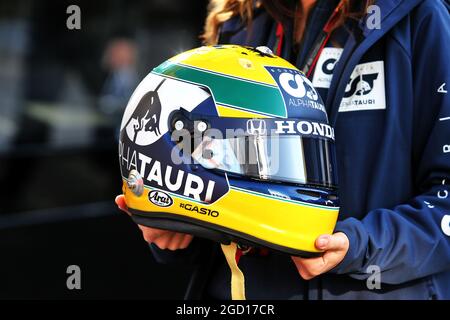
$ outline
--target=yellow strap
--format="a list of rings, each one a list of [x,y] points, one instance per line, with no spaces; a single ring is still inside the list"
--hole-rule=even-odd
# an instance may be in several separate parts
[[[233,241],[230,245],[225,245],[221,244],[221,247],[227,261],[229,267],[231,271],[231,296],[232,300],[246,300],[245,295],[245,281],[244,276],[242,272],[239,268],[236,262],[236,258],[237,246]]]

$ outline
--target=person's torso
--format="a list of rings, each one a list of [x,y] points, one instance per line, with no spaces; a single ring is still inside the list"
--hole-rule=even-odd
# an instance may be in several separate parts
[[[413,110],[413,78],[410,57],[397,39],[403,37],[408,41],[408,18],[405,18],[394,28],[369,47],[353,67],[350,77],[342,80],[341,73],[350,59],[353,48],[347,48],[349,37],[358,38],[349,28],[353,27],[357,33],[358,23],[349,23],[335,31],[318,57],[310,79],[324,101],[331,121],[335,128],[341,210],[340,219],[351,217],[361,219],[371,210],[378,208],[389,208],[405,202],[417,194],[413,173],[415,164],[413,145],[414,126],[416,121]],[[301,279],[290,257],[272,253],[270,257],[242,256],[239,265],[246,276],[246,285],[249,298],[256,299],[272,298],[291,299],[430,299],[435,293],[430,279],[421,279],[400,285],[383,285],[382,290],[368,290],[365,281],[356,280],[346,275],[324,275],[307,282]],[[277,38],[277,23],[262,9],[258,9],[250,30],[242,25],[237,16],[222,25],[220,42],[255,46],[267,46],[275,51],[279,42]],[[281,55],[302,70],[310,52],[337,1],[321,2],[310,15],[300,50],[293,53],[290,31],[286,29],[282,44]],[[224,260],[219,258],[207,292],[211,297],[226,299],[229,285],[229,271]],[[336,89],[341,83],[345,84],[341,100],[336,98]]]

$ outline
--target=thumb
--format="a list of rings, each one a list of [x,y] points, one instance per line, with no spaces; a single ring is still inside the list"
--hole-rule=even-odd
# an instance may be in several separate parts
[[[343,233],[340,233],[342,232],[331,235],[322,235],[317,238],[315,244],[316,248],[320,250],[341,250],[346,248],[348,244],[348,240],[347,236]]]

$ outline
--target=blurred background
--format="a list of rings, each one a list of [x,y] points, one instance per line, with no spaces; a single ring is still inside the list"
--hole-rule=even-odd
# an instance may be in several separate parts
[[[199,37],[206,14],[207,0],[186,1],[182,0],[100,0],[96,1],[0,0],[0,262],[0,299],[133,298],[153,299],[182,298],[190,271],[186,266],[163,266],[155,263],[138,229],[130,219],[115,208],[114,197],[122,191],[117,152],[117,136],[121,115],[132,92],[140,80],[154,67],[173,55],[200,45]],[[81,270],[81,290],[68,290],[66,269],[70,265],[78,265]],[[65,10],[73,4],[81,8],[81,30],[69,30],[65,24],[70,15]]]

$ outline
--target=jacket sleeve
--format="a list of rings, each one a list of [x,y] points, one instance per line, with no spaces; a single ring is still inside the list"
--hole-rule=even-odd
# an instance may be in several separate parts
[[[412,160],[415,164],[415,182],[420,194],[406,203],[387,209],[382,208],[371,211],[361,220],[351,218],[338,222],[336,231],[344,232],[350,240],[350,248],[343,261],[330,272],[341,274],[345,273],[356,279],[364,279],[369,276],[367,268],[372,265],[378,266],[381,271],[380,279],[383,283],[398,284],[438,273],[450,269],[450,66],[449,60],[450,44],[450,17],[448,11],[441,1],[425,1],[412,13],[411,24],[412,32],[411,61],[413,70],[414,102],[416,123]]]

